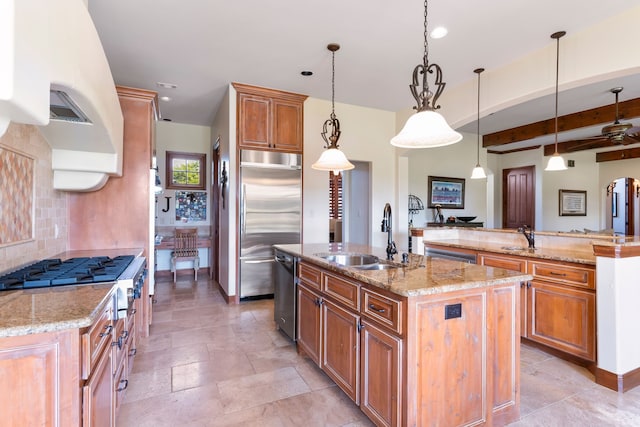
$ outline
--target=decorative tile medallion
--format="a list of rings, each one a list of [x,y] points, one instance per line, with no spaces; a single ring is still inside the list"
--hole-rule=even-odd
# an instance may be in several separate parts
[[[34,221],[34,198],[35,188],[34,183],[35,169],[35,162],[33,158],[0,145],[0,246],[11,244],[33,239]]]

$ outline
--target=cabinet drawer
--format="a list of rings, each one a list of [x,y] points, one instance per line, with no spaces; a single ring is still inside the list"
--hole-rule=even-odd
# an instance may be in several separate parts
[[[82,350],[82,379],[87,380],[96,362],[104,351],[109,348],[112,341],[112,334],[113,326],[112,321],[113,313],[112,304],[107,304],[100,315],[86,333],[83,333],[81,338]]]
[[[382,324],[387,326],[397,333],[402,335],[402,302],[382,295],[374,292],[368,289],[363,288],[362,297],[363,303],[361,311],[364,315]]]
[[[535,276],[535,278],[576,286],[589,289],[595,289],[595,270],[587,267],[581,267],[565,264],[549,263],[534,261],[530,261],[529,266],[529,273]]]
[[[527,271],[527,260],[522,258],[515,257],[501,256],[490,254],[480,253],[478,256],[480,265],[495,267],[506,269],[514,271],[523,272],[523,273]]]
[[[321,289],[321,278],[322,274],[320,269],[309,264],[305,263],[300,263],[298,267],[298,274],[299,278],[303,280],[307,285],[316,289],[319,290]]]
[[[113,370],[114,376],[120,367],[124,362],[129,334],[127,322],[127,318],[122,319],[118,319],[115,323],[115,331],[113,339],[113,344],[114,358],[115,362],[113,366]]]
[[[326,273],[325,272],[324,281],[324,285],[322,291],[327,295],[331,297],[335,300],[344,304],[348,307],[358,311],[360,306],[359,303],[360,298],[359,290],[360,286],[357,284],[336,276]]]

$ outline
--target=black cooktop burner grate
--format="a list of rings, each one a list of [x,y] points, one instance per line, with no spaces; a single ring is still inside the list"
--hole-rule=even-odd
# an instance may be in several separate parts
[[[113,258],[105,257],[87,257],[73,258],[63,261],[59,259],[45,259],[10,273],[0,276],[0,290],[11,290],[27,288],[37,288],[53,286],[94,283],[114,281],[119,277],[133,260],[135,256],[124,255]]]

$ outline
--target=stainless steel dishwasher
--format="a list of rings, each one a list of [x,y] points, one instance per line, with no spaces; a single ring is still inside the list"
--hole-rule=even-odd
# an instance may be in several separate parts
[[[274,294],[274,319],[278,328],[295,341],[296,339],[296,320],[297,298],[296,292],[297,276],[297,258],[285,252],[275,249],[275,262],[273,272]]]

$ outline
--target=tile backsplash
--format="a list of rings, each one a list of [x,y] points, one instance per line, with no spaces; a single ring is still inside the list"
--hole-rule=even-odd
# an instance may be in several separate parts
[[[22,153],[35,159],[35,175],[34,238],[22,242],[0,246],[0,272],[12,270],[22,265],[44,258],[51,257],[66,250],[67,246],[67,234],[68,214],[66,193],[53,189],[53,172],[51,168],[51,149],[39,130],[36,126],[11,123],[5,135],[0,138],[0,144],[7,149]],[[0,200],[5,206],[18,208],[21,204],[17,198],[21,196],[0,181]],[[4,241],[9,239],[0,239]]]

